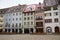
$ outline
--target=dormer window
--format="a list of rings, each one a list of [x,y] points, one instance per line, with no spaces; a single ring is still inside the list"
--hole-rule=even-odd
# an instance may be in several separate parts
[[[1,12],[2,14],[2,11]]]
[[[33,9],[30,7],[28,7],[27,10],[31,11]]]

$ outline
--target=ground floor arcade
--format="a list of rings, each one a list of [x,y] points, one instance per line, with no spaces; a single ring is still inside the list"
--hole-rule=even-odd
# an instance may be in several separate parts
[[[60,27],[58,26],[54,27],[46,27],[45,29],[45,33],[60,33]]]
[[[34,28],[24,28],[22,29],[5,29],[3,30],[5,34],[6,33],[22,33],[20,34],[24,33],[25,34],[34,33]]]

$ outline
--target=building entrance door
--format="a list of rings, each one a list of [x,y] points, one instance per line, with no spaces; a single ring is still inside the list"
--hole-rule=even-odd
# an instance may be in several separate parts
[[[19,29],[19,33],[22,33],[22,29]]]
[[[24,31],[25,34],[29,34],[29,28],[25,28]]]
[[[59,27],[55,27],[55,33],[59,33]]]
[[[43,33],[43,28],[36,28],[36,33]]]

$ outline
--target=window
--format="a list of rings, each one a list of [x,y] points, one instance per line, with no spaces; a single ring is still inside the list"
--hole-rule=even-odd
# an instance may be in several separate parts
[[[20,19],[21,21],[21,18]]]
[[[6,20],[7,22],[7,19]]]
[[[10,27],[10,24],[8,24],[8,27]]]
[[[10,19],[9,20],[10,22]]]
[[[29,20],[29,17],[27,17],[27,20]]]
[[[43,27],[43,22],[36,22],[36,26],[39,27]]]
[[[57,16],[58,14],[58,12],[54,12],[54,16]]]
[[[36,20],[42,20],[43,19],[42,16],[38,16],[37,15]]]
[[[52,19],[45,19],[45,23],[52,23]]]
[[[33,25],[33,22],[31,22],[31,25]]]
[[[18,20],[18,18],[15,19]]]
[[[24,17],[24,20],[26,20],[26,17]]]
[[[24,25],[26,25],[26,22],[24,22]]]
[[[21,23],[19,23],[19,27],[21,27]]]
[[[50,11],[51,9],[51,7],[46,7],[45,6],[44,11]]]
[[[24,13],[24,16],[26,16],[26,13]]]
[[[38,7],[38,9],[41,9],[41,7]]]
[[[12,27],[14,27],[14,24],[12,24]]]
[[[31,12],[31,15],[33,15],[33,12]]]
[[[3,17],[3,15],[0,16]]]
[[[11,15],[10,13],[9,16]]]
[[[13,16],[15,15],[14,13]]]
[[[58,9],[56,5],[55,7],[54,5],[53,10],[57,10]]]
[[[50,13],[45,13],[45,16],[52,16],[52,14]]]
[[[13,20],[14,22],[14,17]]]
[[[7,24],[6,22],[5,27],[8,27],[8,23]]]
[[[29,13],[26,14],[29,15]]]
[[[21,16],[21,13],[20,14]]]
[[[3,20],[0,20],[0,22],[3,22]]]
[[[5,27],[7,27],[7,24],[5,24]]]
[[[1,14],[3,12],[1,11],[0,11]]]
[[[29,22],[26,23],[29,25]]]
[[[47,16],[47,13],[45,13],[45,16]]]
[[[54,22],[58,22],[58,18],[56,18],[55,17]]]
[[[0,26],[1,27],[2,27],[1,23]]]
[[[16,22],[16,27],[18,27],[18,24]]]
[[[18,13],[15,14],[18,15]]]
[[[51,12],[49,15],[51,16]]]
[[[31,17],[31,21],[33,18],[34,17]]]

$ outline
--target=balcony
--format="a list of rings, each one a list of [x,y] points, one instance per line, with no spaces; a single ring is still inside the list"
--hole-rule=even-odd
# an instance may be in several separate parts
[[[36,20],[43,20],[42,16],[38,16],[37,15]]]
[[[36,27],[43,27],[43,22],[36,22]]]
[[[46,7],[45,6],[44,11],[50,11],[51,9],[51,7]]]
[[[23,25],[25,26],[21,26],[24,28],[34,28],[34,25]]]
[[[53,10],[57,10],[58,9],[57,6],[53,6]]]
[[[43,20],[43,18],[36,18],[36,20]]]

